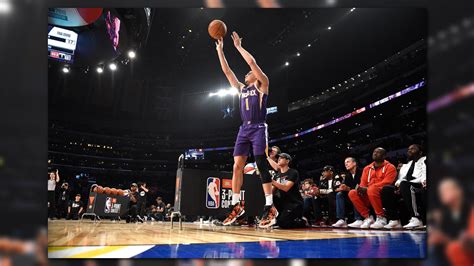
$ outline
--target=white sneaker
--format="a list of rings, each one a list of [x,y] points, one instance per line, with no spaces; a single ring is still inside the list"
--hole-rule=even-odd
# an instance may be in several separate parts
[[[385,217],[379,216],[377,216],[377,218],[375,222],[376,223],[371,224],[370,227],[372,229],[380,229],[384,227],[386,224],[387,226],[387,221]]]
[[[412,217],[407,225],[403,226],[403,228],[407,229],[411,229],[419,227],[422,227],[423,225],[422,221],[421,221],[417,218],[416,217]]]
[[[346,227],[348,226],[345,220],[343,219],[339,219],[336,223],[332,224],[332,227]]]
[[[360,228],[363,223],[363,221],[361,220],[355,220],[357,221],[352,222],[354,223],[348,224],[348,227],[353,228]]]
[[[374,220],[372,216],[370,216],[365,219],[360,227],[360,228],[365,229],[369,228],[371,224],[372,225],[374,222]]]
[[[385,229],[395,229],[400,228],[402,227],[400,221],[398,220],[390,220],[388,224],[383,227]]]

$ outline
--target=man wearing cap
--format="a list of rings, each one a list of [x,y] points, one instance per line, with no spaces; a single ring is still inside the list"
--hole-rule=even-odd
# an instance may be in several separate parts
[[[319,190],[316,191],[315,206],[315,210],[316,222],[320,224],[323,222],[322,215],[322,204],[326,205],[328,209],[329,221],[330,223],[335,222],[336,216],[336,202],[334,194],[334,189],[341,184],[341,182],[337,183],[335,176],[335,170],[333,166],[327,165],[323,167],[322,174],[320,178],[318,186]]]
[[[349,197],[353,204],[364,219],[364,220],[360,228],[375,228],[373,229],[383,228],[387,223],[384,210],[382,206],[381,193],[382,188],[393,183],[397,175],[397,172],[395,166],[389,162],[385,160],[386,154],[386,149],[379,147],[374,150],[372,156],[374,162],[366,166],[363,170],[361,181],[357,189],[352,189],[349,193]],[[370,214],[370,207],[373,208],[377,217],[376,222]]]
[[[138,186],[136,183],[132,183],[128,195],[130,200],[129,205],[129,214],[126,219],[127,224],[128,223],[133,222],[142,222],[143,224],[143,220],[137,215],[138,213],[138,209],[137,204],[139,196],[138,191]]]
[[[307,221],[303,220],[303,199],[299,190],[299,174],[297,170],[289,168],[289,163],[292,159],[290,155],[286,153],[281,153],[278,158],[278,165],[277,172],[272,180],[274,200],[275,206],[279,214],[277,217],[277,225],[281,228],[300,228],[308,226]]]

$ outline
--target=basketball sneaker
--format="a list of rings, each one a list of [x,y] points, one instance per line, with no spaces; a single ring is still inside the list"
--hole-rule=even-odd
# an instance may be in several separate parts
[[[366,229],[370,228],[370,224],[371,225],[375,222],[372,216],[370,216],[365,219],[364,220],[361,226],[359,227],[362,229]]]
[[[276,208],[272,205],[268,206],[265,206],[264,208],[264,212],[260,221],[258,225],[259,228],[268,228],[276,224],[276,219],[278,215],[278,212]]]
[[[360,228],[363,223],[363,220],[356,220],[352,223],[347,225],[349,226],[347,227],[354,228]]]
[[[384,227],[386,224],[387,226],[387,221],[385,217],[379,216],[377,216],[376,221],[369,226],[372,229],[380,229]]]
[[[423,227],[423,225],[422,221],[421,221],[417,218],[416,217],[412,217],[409,222],[408,224],[403,226],[404,229],[412,229],[416,228]]]
[[[336,223],[332,224],[332,227],[346,227],[348,226],[345,220],[343,219],[339,219]]]
[[[390,220],[388,224],[383,227],[385,229],[395,229],[400,228],[402,227],[400,221],[398,220]]]
[[[230,207],[230,212],[225,220],[224,219],[223,225],[226,226],[230,225],[236,221],[236,219],[243,215],[245,212],[244,208],[243,207],[240,203],[236,203],[238,204],[232,205]]]

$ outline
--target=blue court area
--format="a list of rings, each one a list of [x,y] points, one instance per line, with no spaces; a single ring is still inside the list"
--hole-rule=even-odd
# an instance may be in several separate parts
[[[405,232],[369,231],[359,231],[355,237],[343,238],[314,239],[310,240],[283,240],[251,242],[227,243],[178,244],[168,245],[156,245],[140,254],[134,256],[134,258],[425,258],[426,254],[426,232],[422,231]]]

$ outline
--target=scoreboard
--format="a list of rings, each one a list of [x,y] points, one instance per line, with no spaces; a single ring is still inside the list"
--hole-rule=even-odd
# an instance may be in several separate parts
[[[76,32],[62,28],[53,26],[50,26],[48,33],[48,56],[53,59],[68,63],[73,63],[74,59],[74,54],[77,45],[78,35]]]

